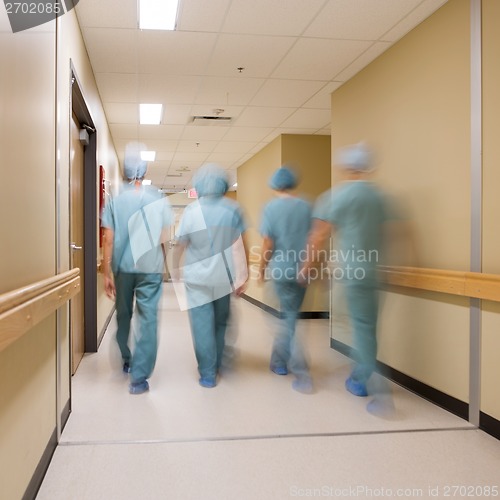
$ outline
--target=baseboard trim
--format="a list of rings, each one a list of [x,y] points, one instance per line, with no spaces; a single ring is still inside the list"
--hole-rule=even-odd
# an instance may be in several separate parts
[[[500,440],[500,420],[497,419],[485,413],[480,412],[480,428],[495,438]]]
[[[102,341],[106,331],[108,327],[113,315],[115,312],[116,306],[115,308],[114,304],[107,318],[106,319],[105,323],[99,334],[97,345],[99,347]]]
[[[22,500],[35,500],[35,499],[40,488],[57,446],[57,432],[55,428],[51,436],[43,454],[37,466],[22,498]]]
[[[280,317],[280,312],[277,310],[245,294],[241,294],[241,298],[256,306],[274,316],[278,318]],[[329,319],[329,313],[320,311],[316,312],[312,311],[313,312],[304,311],[306,312],[300,312],[299,319]]]
[[[452,413],[466,420],[468,419],[468,413],[469,405],[466,403],[413,378],[381,362],[377,361],[377,370],[386,377],[423,398]],[[331,339],[330,344],[332,348],[345,355],[351,358],[353,357],[353,348],[335,339]]]

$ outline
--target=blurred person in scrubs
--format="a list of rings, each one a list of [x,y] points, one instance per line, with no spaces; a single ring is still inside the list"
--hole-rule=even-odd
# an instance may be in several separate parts
[[[186,300],[199,376],[199,384],[203,387],[210,388],[215,387],[224,356],[226,332],[230,315],[230,299],[233,292],[237,295],[243,293],[248,276],[246,247],[243,236],[246,228],[240,206],[234,201],[224,196],[228,189],[228,180],[224,170],[214,164],[206,164],[194,175],[193,184],[199,199],[185,208],[179,227],[175,246],[172,274],[177,290],[181,281],[185,288]]]
[[[298,272],[301,268],[300,259],[304,254],[311,223],[312,208],[308,202],[292,194],[298,183],[297,175],[291,168],[284,166],[274,172],[269,182],[269,187],[274,190],[275,198],[264,207],[260,231],[263,239],[258,281],[264,282],[266,278],[272,280],[273,286],[279,301],[281,320],[274,341],[271,354],[270,370],[279,375],[287,375],[289,369],[296,378],[292,384],[293,388],[300,392],[311,393],[313,388],[307,361],[296,332],[296,323],[305,294],[306,288],[298,283]]]
[[[115,298],[118,328],[116,337],[123,361],[123,371],[130,374],[129,393],[140,394],[150,390],[148,381],[154,369],[157,353],[157,310],[161,294],[164,268],[164,256],[162,244],[167,234],[167,229],[172,222],[172,212],[167,200],[155,187],[143,185],[142,181],[147,171],[147,163],[141,160],[141,151],[146,149],[144,145],[137,143],[131,143],[126,146],[124,165],[124,175],[126,179],[118,196],[108,201],[102,215],[102,225],[104,229],[103,264],[105,291],[110,298]],[[134,350],[132,354],[129,344],[129,339],[135,299],[138,329],[136,333]]]
[[[340,280],[344,286],[346,300],[352,328],[355,357],[351,372],[345,383],[346,390],[358,397],[387,393],[386,388],[376,387],[368,388],[368,382],[376,367],[377,343],[377,325],[379,306],[379,300],[377,270],[384,238],[385,226],[389,218],[386,200],[382,193],[370,179],[370,173],[373,168],[373,161],[371,152],[363,143],[339,149],[335,156],[335,162],[341,171],[342,182],[322,195],[317,202],[313,212],[313,226],[309,239],[309,255],[312,255],[322,247],[329,238],[332,232],[337,236],[338,249],[334,251],[334,279]],[[381,401],[380,397],[369,402],[368,411],[376,410],[376,406]],[[304,282],[312,257],[302,268],[301,278]]]

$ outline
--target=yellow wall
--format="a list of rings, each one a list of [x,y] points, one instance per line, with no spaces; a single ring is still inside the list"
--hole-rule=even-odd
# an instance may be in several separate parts
[[[483,0],[483,13],[482,17],[483,29],[483,272],[500,274],[500,199],[499,195],[500,181],[500,74],[499,54],[500,50],[500,3],[496,0]],[[485,302],[483,306],[482,325],[482,411],[500,420],[500,399],[498,389],[498,382],[500,378],[500,303]]]
[[[56,21],[16,34],[11,33],[5,9],[0,9],[0,105],[0,161],[2,172],[0,192],[4,214],[0,222],[1,243],[0,248],[0,294],[48,277],[69,268],[69,135],[70,58],[76,68],[92,115],[99,132],[97,154],[99,163],[104,165],[111,180],[116,183],[118,176],[118,162],[74,11],[59,18],[56,32]],[[49,317],[0,354],[0,469],[2,473],[0,484],[0,498],[21,498],[27,487],[56,427],[56,400],[58,396],[63,409],[69,400],[69,333],[67,307],[60,310],[62,386],[60,394],[56,395],[56,313]],[[102,328],[112,306],[99,289],[98,328]],[[56,186],[60,189],[58,210],[56,210]],[[60,269],[56,267],[56,251],[60,252]],[[56,37],[59,52],[56,63]],[[60,223],[59,242],[56,222]]]
[[[60,39],[58,59],[58,89],[59,123],[58,132],[60,136],[61,154],[61,195],[62,203],[68,203],[69,181],[69,129],[71,114],[68,104],[70,97],[70,84],[71,62],[75,70],[98,134],[97,151],[97,170],[101,164],[105,170],[106,179],[111,183],[107,188],[111,191],[116,190],[121,181],[119,164],[92,70],[74,10],[60,18]],[[97,333],[100,334],[112,309],[113,303],[105,296],[102,276],[98,274],[97,307]],[[69,221],[67,212],[62,225],[60,249],[64,268],[69,267]],[[96,179],[100,179],[98,170]],[[98,207],[98,198],[95,203]]]
[[[419,266],[468,271],[470,254],[470,124],[470,8],[468,0],[451,0],[440,9],[332,95],[332,149],[364,139],[376,151],[378,171],[374,179],[397,200],[402,200],[414,224],[418,247]],[[379,332],[380,340],[379,359],[405,373],[463,401],[468,401],[468,359],[469,311],[467,301],[443,296],[390,293],[384,295]]]
[[[0,134],[0,166],[2,173],[0,188],[3,215],[0,219],[0,294],[53,275],[55,271],[55,153],[54,149],[55,23],[15,34],[11,33],[5,9],[0,9]],[[2,478],[0,482],[0,498],[21,498],[55,428],[55,320],[51,316],[23,338],[0,353],[0,467]]]
[[[330,136],[290,135],[286,134],[278,137],[248,161],[238,168],[238,185],[237,198],[244,211],[249,228],[247,232],[251,260],[259,259],[260,255],[261,240],[259,229],[263,207],[273,196],[272,190],[268,186],[269,179],[275,170],[285,163],[293,165],[299,172],[301,180],[296,193],[313,202],[317,196],[326,190],[330,185],[331,180],[330,173]],[[328,295],[323,285],[312,285],[308,290],[303,306],[303,311],[328,311]],[[247,295],[275,309],[279,309],[278,303],[269,283],[263,286],[259,286],[254,279],[250,279],[247,291]]]

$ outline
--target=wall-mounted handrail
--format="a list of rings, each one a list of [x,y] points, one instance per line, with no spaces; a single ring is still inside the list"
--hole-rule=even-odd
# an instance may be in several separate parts
[[[80,291],[80,282],[79,269],[75,268],[65,272],[0,295],[0,352],[46,317],[66,303]]]
[[[380,276],[383,283],[389,285],[445,293],[449,294],[500,302],[500,275],[492,274],[435,269],[410,267],[384,266],[380,266]]]

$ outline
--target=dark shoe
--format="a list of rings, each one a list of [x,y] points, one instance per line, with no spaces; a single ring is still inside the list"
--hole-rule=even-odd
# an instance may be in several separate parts
[[[363,383],[354,381],[350,376],[346,381],[345,383],[345,387],[347,391],[356,396],[361,397],[367,397],[368,395],[367,389],[365,384]]]
[[[215,377],[201,377],[199,380],[199,384],[203,387],[208,388],[212,388],[216,386],[216,381]]]
[[[282,375],[283,376],[288,374],[288,371],[286,366],[272,366],[271,364],[270,369],[271,371],[278,375]]]
[[[123,367],[123,373],[127,374],[131,372],[131,368],[129,363],[128,362],[124,362]]]
[[[129,393],[135,395],[144,393],[148,391],[149,391],[149,386],[148,382],[145,380],[141,382],[131,383],[129,386]]]

